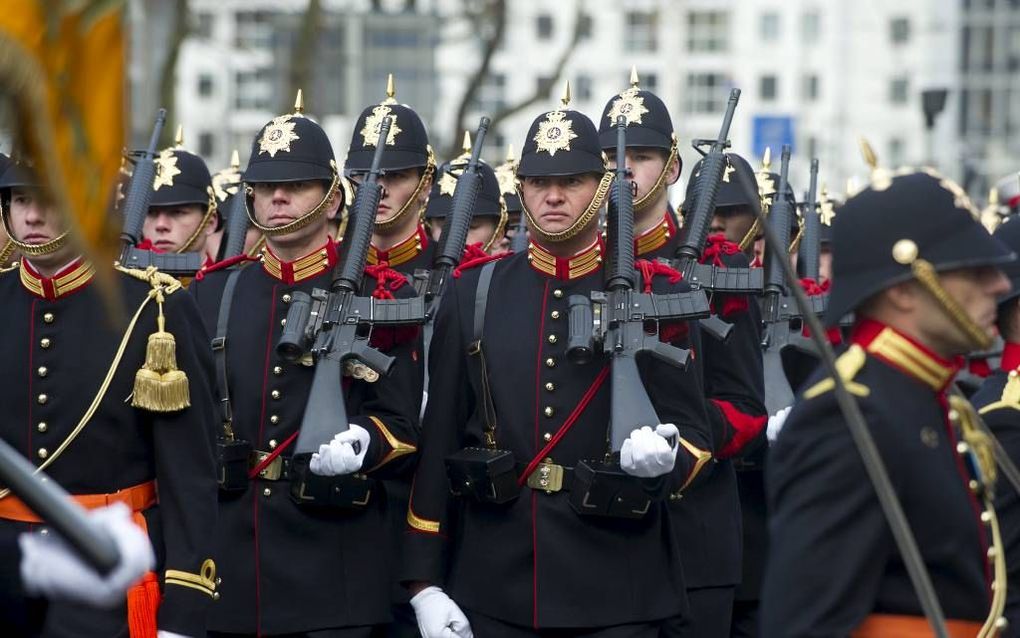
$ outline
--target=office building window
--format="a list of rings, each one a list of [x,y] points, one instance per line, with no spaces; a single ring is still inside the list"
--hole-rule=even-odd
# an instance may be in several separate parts
[[[580,101],[588,101],[592,99],[593,93],[593,80],[591,76],[587,74],[578,74],[573,83],[573,89],[574,97]]]
[[[820,40],[821,28],[821,23],[820,14],[816,11],[809,11],[802,14],[801,33],[803,42],[807,44],[812,44],[816,43]]]
[[[803,77],[802,96],[803,101],[815,101],[819,98],[820,90],[820,79],[818,75],[814,74],[807,74]]]
[[[902,105],[906,104],[908,100],[909,82],[907,77],[902,76],[891,79],[889,86],[889,103],[896,105]]]
[[[657,50],[658,13],[654,11],[628,11],[626,17],[625,50],[633,52],[653,52]]]
[[[728,50],[728,40],[730,20],[729,13],[725,11],[690,11],[687,15],[687,50],[693,52],[724,52]]]
[[[760,34],[762,41],[769,42],[777,41],[780,37],[780,17],[778,13],[774,12],[766,12],[761,15],[760,24]]]
[[[272,75],[269,69],[263,69],[238,71],[235,75],[235,109],[267,110],[271,108],[272,93]]]
[[[238,48],[268,48],[272,46],[273,26],[270,13],[263,11],[239,11],[235,16],[236,25],[235,44]]]
[[[694,114],[717,114],[724,111],[731,82],[729,77],[721,73],[688,73],[685,90],[681,100],[687,113]]]
[[[910,26],[909,19],[905,17],[898,17],[890,20],[890,40],[895,45],[902,45],[907,43],[910,38]]]
[[[200,97],[209,97],[213,95],[214,89],[213,77],[207,73],[201,73],[198,77],[198,83],[197,90]]]
[[[541,14],[536,17],[536,35],[539,40],[548,40],[552,38],[553,32],[553,19],[551,15],[547,14]]]
[[[765,75],[760,78],[759,87],[760,87],[759,94],[760,99],[764,101],[772,101],[776,100],[778,93],[778,78],[774,75]]]

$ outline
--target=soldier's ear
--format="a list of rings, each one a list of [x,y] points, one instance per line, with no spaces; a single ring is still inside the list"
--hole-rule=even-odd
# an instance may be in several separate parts
[[[678,155],[667,169],[667,178],[666,180],[667,184],[671,186],[675,184],[678,180],[682,170],[682,160]]]

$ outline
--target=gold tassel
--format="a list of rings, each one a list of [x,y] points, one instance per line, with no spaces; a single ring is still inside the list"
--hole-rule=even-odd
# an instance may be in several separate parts
[[[165,330],[165,318],[163,312],[164,297],[161,287],[154,290],[158,306],[157,331],[149,336],[147,345],[145,365],[136,372],[132,402],[132,406],[156,412],[171,412],[178,411],[190,406],[190,392],[186,374],[177,368],[176,359],[176,344],[174,336]]]

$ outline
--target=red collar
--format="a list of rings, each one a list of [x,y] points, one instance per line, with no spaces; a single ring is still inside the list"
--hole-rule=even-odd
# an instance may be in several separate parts
[[[290,262],[281,261],[267,245],[262,252],[262,268],[271,276],[287,284],[294,284],[319,275],[333,267],[338,262],[337,245],[330,237],[324,246],[302,257]]]
[[[601,267],[605,245],[600,235],[592,244],[571,257],[563,258],[555,256],[539,245],[533,242],[529,242],[528,253],[528,261],[532,268],[544,274],[563,280],[571,280],[585,276],[597,270]]]
[[[22,260],[19,270],[21,283],[29,292],[43,299],[54,300],[65,296],[86,286],[92,281],[95,271],[94,266],[80,257],[51,277],[47,278],[39,274],[32,266],[28,260]]]
[[[1000,364],[1000,369],[1008,372],[1016,370],[1020,367],[1020,343],[1010,342],[1006,342],[1004,347]]]
[[[911,338],[880,322],[870,319],[859,319],[855,325],[851,337],[851,342],[862,346],[868,353],[909,376],[927,385],[937,392],[942,393],[953,379],[962,366],[962,358],[952,361],[943,358]]]
[[[645,231],[635,236],[634,240],[636,256],[641,256],[659,249],[667,243],[671,237],[675,236],[677,229],[671,213],[668,209],[664,214],[662,220],[652,227]]]
[[[429,243],[427,233],[422,223],[418,225],[414,233],[406,239],[385,251],[379,250],[374,246],[370,246],[367,258],[367,265],[375,265],[384,261],[388,263],[391,268],[410,261],[426,249]]]

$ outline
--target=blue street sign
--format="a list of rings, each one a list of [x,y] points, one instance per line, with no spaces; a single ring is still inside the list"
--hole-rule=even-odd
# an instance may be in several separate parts
[[[753,152],[755,157],[761,157],[767,147],[771,148],[773,156],[777,157],[783,145],[789,145],[794,152],[794,125],[792,116],[753,116]]]

